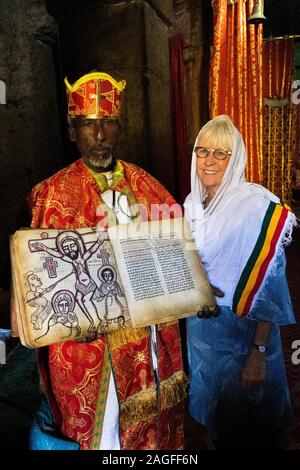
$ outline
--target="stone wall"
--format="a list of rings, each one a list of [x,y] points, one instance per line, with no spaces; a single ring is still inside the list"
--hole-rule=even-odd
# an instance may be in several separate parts
[[[140,0],[110,1],[86,0],[82,2],[54,0],[1,0],[0,5],[0,78],[6,85],[6,104],[0,104],[0,146],[1,164],[0,187],[0,276],[3,276],[2,263],[8,243],[8,233],[12,231],[20,207],[27,193],[34,184],[52,174],[58,169],[73,161],[78,155],[76,148],[68,142],[65,114],[65,93],[63,79],[66,75],[71,82],[93,69],[106,71],[118,79],[125,78],[127,82],[123,111],[123,132],[118,156],[139,165],[152,173],[176,196],[175,166],[172,151],[169,79],[169,58],[168,43],[170,35],[182,33],[185,43],[188,143],[190,148],[207,111],[203,96],[207,96],[207,89],[203,75],[203,58],[209,49],[203,45],[205,40],[202,29],[202,17],[203,5],[210,4],[210,0]]]
[[[8,244],[8,233],[13,230],[18,213],[26,195],[33,185],[55,171],[61,162],[61,141],[58,115],[55,62],[53,55],[57,46],[57,34],[54,20],[46,13],[44,0],[0,0],[0,79],[4,81],[6,86],[6,104],[0,104],[0,156],[1,160],[0,189],[0,284],[7,283],[7,272],[3,267]]]
[[[173,7],[172,29],[174,33],[181,34],[184,40],[185,81],[185,90],[187,113],[187,133],[189,153],[192,151],[195,139],[201,126],[209,119],[208,102],[208,80],[209,58],[209,38],[211,22],[210,16],[212,13],[211,0],[174,0]]]
[[[174,192],[174,185],[171,144],[169,78],[169,54],[168,49],[169,27],[168,20],[158,8],[160,2],[148,2],[141,0],[117,2],[112,1],[99,3],[90,0],[85,4],[76,4],[72,10],[72,21],[66,3],[57,5],[52,11],[58,22],[60,34],[63,72],[72,82],[92,70],[105,71],[117,79],[125,78],[127,83],[122,114],[123,132],[117,156],[134,163],[149,171],[168,187],[169,191]],[[164,1],[164,12],[167,14],[173,3]]]

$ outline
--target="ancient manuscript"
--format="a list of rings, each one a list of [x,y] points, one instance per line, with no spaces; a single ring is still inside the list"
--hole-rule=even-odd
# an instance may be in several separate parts
[[[215,305],[215,301],[187,226],[182,218],[159,221],[120,225],[109,228],[107,232],[89,228],[82,228],[74,230],[36,229],[19,230],[11,238],[11,251],[13,282],[12,316],[18,327],[18,331],[22,344],[33,348],[74,339],[88,337],[92,338],[110,331],[128,326],[138,327],[167,322],[193,315],[205,305],[213,309]]]

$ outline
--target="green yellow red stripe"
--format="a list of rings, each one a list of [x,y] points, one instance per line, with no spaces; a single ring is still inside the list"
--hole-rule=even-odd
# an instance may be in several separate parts
[[[274,255],[278,240],[282,232],[288,213],[288,209],[271,201],[263,221],[261,231],[252,253],[243,271],[236,289],[233,300],[233,310],[240,316],[248,315],[254,297],[262,283],[269,265]]]

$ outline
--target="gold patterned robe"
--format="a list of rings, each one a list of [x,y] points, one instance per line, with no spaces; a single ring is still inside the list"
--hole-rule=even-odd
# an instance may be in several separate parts
[[[179,449],[183,447],[183,410],[186,381],[182,366],[181,347],[178,325],[176,321],[170,324],[158,325],[158,360],[159,390],[156,384],[153,369],[150,345],[150,328],[136,328],[126,327],[103,335],[100,339],[87,343],[79,344],[73,341],[52,345],[39,351],[41,373],[46,390],[56,421],[65,435],[69,438],[78,442],[81,449],[99,449],[110,374],[113,373],[120,409],[119,418],[121,449]],[[105,179],[101,174],[94,178],[81,159],[34,187],[28,200],[32,211],[32,227],[53,228],[65,228],[94,227],[105,220],[107,212],[101,201],[101,192],[107,189]],[[150,175],[136,166],[119,160],[114,171],[112,189],[126,194],[130,205],[142,204],[145,210],[139,214],[143,217],[153,218],[150,208],[151,204],[164,204],[165,209],[176,202],[162,185]]]

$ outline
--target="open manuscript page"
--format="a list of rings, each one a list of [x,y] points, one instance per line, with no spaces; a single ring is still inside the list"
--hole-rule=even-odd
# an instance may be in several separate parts
[[[76,230],[34,229],[19,230],[11,238],[11,253],[13,278],[12,317],[12,324],[17,323],[21,343],[29,347],[37,347],[87,337],[94,338],[103,333],[131,325],[131,321],[114,254],[106,232],[99,232],[91,228],[81,228]]]
[[[95,338],[100,335],[127,326],[139,327],[166,322],[193,315],[205,305],[211,308],[215,308],[215,302],[190,233],[183,218],[160,221],[121,225],[109,228],[108,232],[100,232],[93,228],[82,228],[74,230],[36,229],[19,230],[11,237],[11,249],[13,280],[12,323],[17,325],[22,344],[32,348],[86,337]]]
[[[212,309],[215,307],[215,300],[213,296],[190,232],[184,218],[179,218],[133,224],[121,225],[109,228],[109,237],[118,263],[118,267],[133,326],[139,327],[157,323],[167,322],[193,315],[205,305]]]

